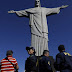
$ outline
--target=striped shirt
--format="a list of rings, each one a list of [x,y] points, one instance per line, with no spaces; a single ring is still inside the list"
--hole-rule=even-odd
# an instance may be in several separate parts
[[[12,64],[15,64],[14,65],[14,66],[18,64],[17,63],[16,59],[11,56],[6,57],[10,60],[8,61],[8,59],[7,61],[5,58],[1,60],[1,72],[14,72],[14,68],[13,65]],[[12,63],[9,62],[10,61],[13,63],[11,64]]]

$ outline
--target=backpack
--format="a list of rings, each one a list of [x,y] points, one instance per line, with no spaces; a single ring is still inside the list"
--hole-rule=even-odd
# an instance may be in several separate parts
[[[64,61],[65,59],[64,63],[66,64],[67,68],[72,70],[72,57],[69,53],[65,52],[64,53],[65,56]]]

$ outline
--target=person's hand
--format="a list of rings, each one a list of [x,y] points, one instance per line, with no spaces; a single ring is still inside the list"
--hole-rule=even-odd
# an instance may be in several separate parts
[[[15,13],[15,11],[14,10],[10,10],[10,11],[7,12],[9,13]]]

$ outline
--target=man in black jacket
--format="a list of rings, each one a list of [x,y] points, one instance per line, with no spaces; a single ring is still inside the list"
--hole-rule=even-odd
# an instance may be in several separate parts
[[[69,53],[65,51],[65,49],[64,45],[59,45],[58,49],[60,53],[59,52],[56,56],[55,68],[57,68],[55,69],[61,72],[72,72],[72,57]]]

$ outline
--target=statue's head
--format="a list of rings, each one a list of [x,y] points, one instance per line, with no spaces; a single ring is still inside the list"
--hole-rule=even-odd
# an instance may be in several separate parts
[[[35,0],[35,7],[41,7],[40,0]]]

